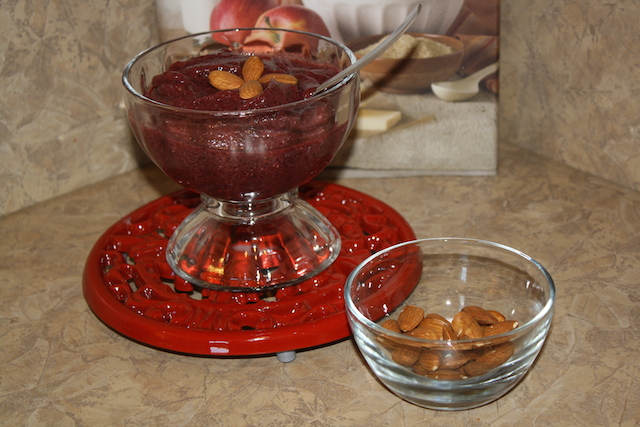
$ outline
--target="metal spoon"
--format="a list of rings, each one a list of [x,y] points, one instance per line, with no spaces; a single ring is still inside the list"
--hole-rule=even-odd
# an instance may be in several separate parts
[[[315,90],[314,95],[315,95],[338,83],[346,77],[356,72],[371,62],[384,52],[404,34],[420,12],[421,8],[421,4],[417,4],[402,24],[381,43],[373,50],[322,84]]]
[[[445,101],[462,101],[470,99],[479,93],[479,84],[482,79],[494,72],[498,70],[499,64],[495,63],[463,79],[455,81],[439,82],[435,82],[431,84],[431,88],[434,94]]]

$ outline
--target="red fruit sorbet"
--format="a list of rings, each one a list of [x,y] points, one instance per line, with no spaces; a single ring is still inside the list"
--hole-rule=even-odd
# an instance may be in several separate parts
[[[223,70],[241,76],[241,69],[248,55],[223,49],[212,54],[174,63],[163,73],[154,77],[144,96],[165,105],[146,103],[144,107],[132,110],[130,119],[136,136],[152,159],[173,179],[188,188],[221,200],[246,201],[269,198],[286,192],[310,180],[327,166],[341,145],[349,123],[344,114],[339,114],[340,96],[310,97],[317,87],[339,71],[332,65],[319,63],[301,55],[287,54],[261,57],[265,65],[264,74],[277,73],[294,75],[299,81],[296,85],[281,83],[273,80],[263,85],[264,90],[259,96],[246,100],[240,98],[238,90],[218,90],[209,83],[208,76],[212,70]]]

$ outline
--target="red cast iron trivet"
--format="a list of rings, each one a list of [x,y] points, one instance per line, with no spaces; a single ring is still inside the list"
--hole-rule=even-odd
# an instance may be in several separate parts
[[[276,353],[280,355],[297,350],[326,344],[348,337],[350,333],[344,306],[343,291],[345,280],[354,267],[374,252],[394,244],[416,238],[411,227],[394,209],[374,198],[346,187],[314,181],[300,188],[300,196],[326,216],[338,230],[342,239],[342,249],[336,261],[322,273],[300,284],[273,291],[257,293],[237,293],[196,288],[173,273],[165,260],[165,249],[168,238],[182,221],[201,201],[197,193],[181,190],[160,198],[134,211],[109,228],[94,245],[86,263],[83,280],[84,295],[93,312],[110,327],[129,338],[154,347],[188,354],[242,356]],[[413,270],[409,269],[398,277],[413,280]],[[409,292],[410,288],[400,286],[399,292]]]

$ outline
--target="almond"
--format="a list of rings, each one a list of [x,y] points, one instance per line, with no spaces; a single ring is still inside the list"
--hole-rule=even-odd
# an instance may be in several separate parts
[[[245,82],[240,86],[239,90],[239,94],[242,99],[250,99],[255,97],[261,94],[263,90],[263,88],[260,82],[256,80],[250,80]]]
[[[401,333],[398,323],[395,319],[386,319],[380,326],[390,331],[398,333]]]
[[[398,338],[382,335],[377,338],[381,345],[387,348],[392,350],[400,345],[404,345],[405,340]],[[397,320],[393,319],[387,319],[382,322],[380,326],[392,332],[398,333],[402,333],[398,327]]]
[[[416,363],[418,365],[426,371],[428,372],[435,371],[439,369],[441,360],[440,361],[440,356],[437,352],[428,350],[423,350],[418,359]]]
[[[211,85],[220,90],[229,90],[238,89],[244,84],[244,80],[238,76],[232,73],[225,71],[218,70],[214,70],[209,74],[208,79]]]
[[[255,56],[250,56],[243,65],[242,70],[242,76],[245,82],[248,82],[253,80],[257,80],[261,77],[264,70],[264,63],[259,57]]]
[[[453,345],[448,347],[447,349],[442,349],[444,350],[467,351],[472,351],[478,348],[479,346],[477,342],[470,342],[452,341]],[[460,340],[464,340],[469,339],[464,336],[457,338]]]
[[[449,321],[444,317],[436,313],[430,313],[426,315],[425,314],[425,318],[430,318],[434,319],[439,320],[445,323],[449,323]]]
[[[259,78],[260,83],[265,84],[272,80],[274,80],[280,83],[289,84],[297,84],[298,80],[295,76],[287,74],[270,73],[272,74],[266,74]]]
[[[405,335],[411,336],[416,338],[432,340],[442,340],[442,335],[441,331],[437,331],[430,328],[419,327],[411,330],[405,333]]]
[[[486,337],[493,336],[504,333],[508,332],[518,327],[518,322],[514,321],[503,321],[487,326],[483,327],[483,336]]]
[[[428,327],[437,330],[439,330],[445,326],[445,325],[450,326],[450,324],[446,319],[442,320],[434,317],[425,317],[420,323],[417,327]]]
[[[418,363],[417,363],[412,366],[413,372],[419,375],[424,376],[425,376],[432,372],[425,369]]]
[[[442,339],[451,341],[452,340],[457,340],[457,337],[451,325],[449,324],[448,324],[442,327]]]
[[[481,325],[489,325],[497,323],[497,319],[490,313],[486,310],[480,307],[476,306],[467,306],[462,309],[462,311],[470,315]]]
[[[396,363],[403,366],[413,366],[417,361],[420,356],[421,352],[419,348],[404,346],[400,347],[397,347],[392,351],[391,356],[392,360]]]
[[[493,310],[487,310],[498,322],[502,322],[506,320],[506,318],[504,315],[497,311]]]
[[[417,327],[424,318],[424,310],[420,308],[413,305],[407,305],[402,311],[398,317],[398,325],[401,331],[406,332],[411,330]]]
[[[469,314],[463,311],[461,311],[456,314],[452,320],[451,324],[453,329],[457,335],[461,339],[473,339],[482,337],[483,333],[481,328],[477,321]]]
[[[469,376],[474,376],[481,375],[490,371],[505,363],[513,355],[515,346],[512,342],[507,342],[500,345],[496,346],[490,348],[475,360],[470,362],[464,366],[464,372]]]
[[[461,367],[476,357],[473,352],[448,352],[442,356],[440,367],[442,369],[457,369]]]

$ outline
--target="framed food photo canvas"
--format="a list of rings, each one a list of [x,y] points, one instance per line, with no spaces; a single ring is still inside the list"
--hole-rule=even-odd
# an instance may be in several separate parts
[[[185,35],[220,29],[247,27],[273,27],[294,29],[326,35],[347,45],[358,55],[363,54],[396,28],[419,2],[422,6],[420,13],[404,37],[386,52],[384,56],[362,70],[362,96],[359,115],[353,130],[324,175],[343,177],[405,176],[418,175],[493,175],[497,171],[499,26],[499,0],[427,0],[423,1],[395,0],[156,0],[160,38],[164,41]],[[480,74],[477,94],[454,100],[434,89],[431,83],[452,82]]]

